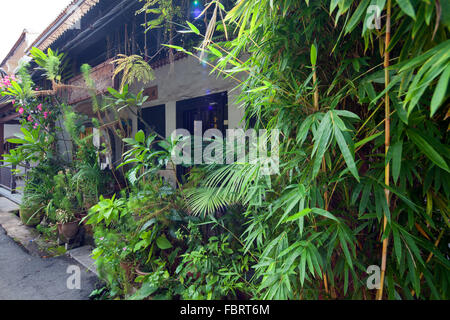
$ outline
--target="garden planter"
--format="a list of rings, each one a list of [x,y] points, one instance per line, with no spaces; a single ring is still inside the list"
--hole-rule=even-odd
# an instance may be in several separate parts
[[[19,215],[21,220],[24,225],[28,226],[33,227],[39,224],[43,218],[43,214],[42,210],[38,210],[40,211],[36,213],[36,208],[20,208]]]
[[[69,240],[75,237],[78,232],[79,226],[79,221],[75,221],[71,222],[62,224],[58,224],[58,232],[63,235],[65,239]]]
[[[146,276],[151,274],[152,273],[148,272],[143,271],[140,269],[141,267],[139,264],[135,269],[135,273],[140,276]]]
[[[125,272],[126,277],[129,282],[130,282],[134,279],[132,279],[133,275],[133,263],[128,261],[121,261],[120,264],[120,266]]]

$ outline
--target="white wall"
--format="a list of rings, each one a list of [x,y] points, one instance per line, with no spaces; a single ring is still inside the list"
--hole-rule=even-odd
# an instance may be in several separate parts
[[[166,138],[176,129],[176,102],[182,100],[193,98],[220,92],[227,91],[228,95],[228,128],[242,127],[239,123],[243,115],[243,110],[238,107],[235,102],[235,97],[239,94],[238,90],[232,90],[239,84],[235,81],[230,79],[224,79],[222,75],[210,74],[211,67],[201,64],[198,60],[191,56],[175,61],[173,67],[173,72],[170,72],[171,68],[169,64],[156,69],[155,72],[155,80],[145,85],[145,87],[151,87],[156,85],[158,88],[158,99],[147,102],[143,107],[145,108],[165,104],[166,112]],[[133,86],[132,90],[136,92],[143,86],[141,84]],[[137,122],[134,119],[133,124]]]
[[[15,137],[16,132],[17,133],[21,133],[19,124],[5,124],[4,127],[4,137],[5,141],[4,141],[5,143],[7,139]]]

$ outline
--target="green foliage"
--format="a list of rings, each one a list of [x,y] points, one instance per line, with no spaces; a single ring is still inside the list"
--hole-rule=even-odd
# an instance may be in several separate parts
[[[56,209],[56,222],[63,224],[74,222],[76,219],[75,215],[72,211],[60,209]]]
[[[90,224],[98,224],[104,221],[105,225],[108,226],[113,222],[119,221],[119,215],[126,215],[127,211],[124,210],[125,206],[125,202],[124,199],[115,199],[115,195],[110,199],[106,199],[102,196],[100,196],[99,202],[89,210],[89,215],[84,219],[88,218],[87,223]]]
[[[142,57],[138,55],[134,55],[128,56],[122,54],[118,54],[117,58],[111,62],[116,65],[113,74],[113,79],[117,76],[122,73],[121,79],[120,90],[122,91],[125,85],[131,85],[136,82],[141,82],[139,83],[146,84],[155,79],[153,70],[150,66]]]
[[[149,135],[146,139],[144,132],[141,130],[136,133],[135,138],[126,138],[122,140],[131,148],[123,154],[124,160],[118,167],[119,168],[123,166],[133,164],[134,166],[127,172],[127,176],[131,184],[135,185],[138,183],[148,175],[156,175],[160,169],[167,165],[170,161],[172,152],[176,145],[170,138],[168,141],[164,140],[160,141],[156,140],[156,134]],[[151,149],[155,143],[160,146],[160,150]]]
[[[34,46],[30,51],[30,53],[36,63],[45,71],[45,75],[48,80],[52,81],[61,81],[61,74],[62,70],[61,69],[62,61],[64,58],[64,54],[55,52],[49,48],[47,50],[47,54]]]
[[[170,32],[174,19],[182,17],[181,10],[181,6],[173,2],[173,0],[138,0],[141,2],[145,2],[142,8],[135,13],[138,14],[143,14],[141,13],[156,15],[157,17],[153,19],[146,22],[146,26],[147,28],[145,32],[155,28],[160,28],[164,27],[165,32]]]
[[[215,300],[224,298],[222,297],[241,298],[255,290],[251,283],[250,269],[251,257],[249,254],[245,254],[242,247],[233,240],[231,233],[223,233],[217,236],[210,236],[207,241],[204,241],[199,229],[202,224],[218,223],[217,220],[198,224],[190,223],[188,225],[189,234],[185,235],[180,234],[180,237],[189,244],[189,248],[185,253],[181,255],[182,260],[176,270],[181,282],[185,287],[181,294],[182,299]]]
[[[226,27],[234,31],[234,40],[221,43],[212,42],[212,34],[204,37],[204,51],[215,60],[215,70],[232,79],[245,79],[238,86],[242,91],[237,101],[245,107],[245,123],[252,119],[256,120],[255,128],[280,129],[280,174],[268,177],[261,174],[261,167],[257,164],[244,163],[227,166],[207,166],[204,181],[185,191],[189,208],[195,213],[210,214],[236,204],[243,206],[242,215],[247,221],[245,230],[240,238],[246,250],[258,258],[252,283],[257,288],[253,296],[262,299],[374,298],[375,294],[366,288],[366,268],[381,261],[380,240],[389,239],[385,292],[388,299],[448,299],[448,262],[443,258],[447,243],[440,238],[448,232],[449,163],[447,110],[448,92],[448,25],[436,1],[392,1],[391,40],[389,48],[384,48],[385,25],[381,24],[381,30],[368,28],[374,17],[366,8],[374,3],[386,10],[386,1],[264,1],[239,1],[225,16]],[[384,154],[384,107],[386,92],[391,104],[390,124],[391,148]],[[382,58],[385,50],[389,50],[391,61],[388,71],[391,82],[386,84]],[[388,163],[392,167],[392,182],[387,187],[384,183],[384,168]],[[382,217],[387,217],[387,227],[383,233]],[[241,61],[244,52],[251,55],[247,60]],[[385,197],[385,190],[390,192],[389,205]]]

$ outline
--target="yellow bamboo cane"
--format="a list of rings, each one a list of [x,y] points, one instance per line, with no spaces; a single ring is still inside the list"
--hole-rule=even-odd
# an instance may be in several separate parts
[[[385,82],[385,88],[387,88],[389,84],[389,55],[388,48],[390,43],[391,15],[391,0],[388,0],[387,4],[386,27],[385,37],[384,60]],[[387,156],[390,144],[390,106],[389,93],[390,92],[386,91],[385,96],[385,156]],[[380,286],[377,292],[377,299],[381,300],[383,295],[384,279],[385,277],[386,265],[388,238],[384,238],[382,245],[382,258],[381,265]],[[388,162],[385,166],[385,184],[389,187],[390,177],[390,167]],[[388,208],[390,204],[389,195],[389,191],[386,187],[384,190],[387,203]],[[384,214],[383,225],[383,235],[386,229],[387,221],[386,213]]]

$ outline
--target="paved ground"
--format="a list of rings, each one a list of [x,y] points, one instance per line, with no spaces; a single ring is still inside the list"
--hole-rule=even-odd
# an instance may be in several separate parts
[[[64,256],[45,259],[36,256],[32,256],[6,235],[4,230],[0,225],[0,300],[5,299],[34,300],[86,300],[94,288],[97,278],[94,274],[85,270],[85,268],[80,268],[81,279],[80,284],[81,289],[76,289],[72,290],[67,288],[67,281],[72,274],[67,273],[67,268],[75,263],[69,258]]]

